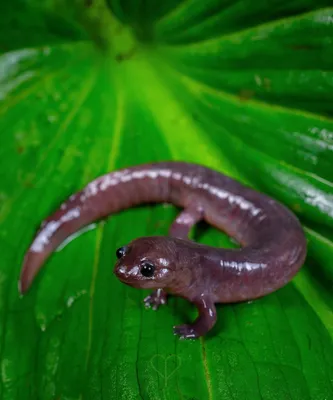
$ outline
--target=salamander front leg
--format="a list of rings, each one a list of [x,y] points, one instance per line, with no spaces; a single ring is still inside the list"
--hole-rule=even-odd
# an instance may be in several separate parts
[[[206,334],[212,329],[216,322],[216,309],[214,303],[207,297],[203,295],[198,299],[194,301],[194,303],[198,309],[199,315],[195,321],[191,324],[186,324],[174,327],[174,334],[180,336],[181,339],[192,339],[197,338]]]
[[[148,308],[152,307],[153,310],[157,310],[160,305],[162,305],[166,304],[167,300],[167,293],[162,289],[158,289],[154,291],[153,291],[151,295],[147,296],[144,300],[144,301],[146,308]]]
[[[170,236],[179,238],[184,239],[188,239],[189,233],[193,226],[203,219],[203,210],[200,208],[192,208],[188,208],[183,210],[177,217],[171,226],[169,232]]]

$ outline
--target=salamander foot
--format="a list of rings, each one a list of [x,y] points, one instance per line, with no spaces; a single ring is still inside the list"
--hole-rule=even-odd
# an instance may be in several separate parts
[[[160,305],[163,305],[167,303],[167,293],[162,290],[164,289],[158,289],[151,293],[153,294],[148,296],[144,299],[144,303],[146,308],[150,308],[150,307],[154,310],[158,309]]]
[[[185,325],[175,326],[173,329],[174,335],[178,335],[180,338],[181,339],[194,339],[199,337],[200,336],[197,332],[194,326],[189,324],[183,324]]]

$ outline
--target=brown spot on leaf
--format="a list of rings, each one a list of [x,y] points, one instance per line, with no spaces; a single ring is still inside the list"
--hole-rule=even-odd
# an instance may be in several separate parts
[[[246,101],[254,97],[255,92],[252,90],[246,89],[242,89],[239,93],[239,97],[240,101]]]
[[[271,88],[271,80],[267,78],[264,78],[263,81],[264,87],[268,90],[272,89]]]
[[[119,53],[115,56],[115,60],[118,62],[122,62],[123,61],[131,58],[135,53],[136,48],[132,48],[131,50],[126,53]]]
[[[312,45],[302,44],[298,44],[300,45],[293,45],[290,47],[294,50],[313,50],[317,49],[317,47]]]
[[[34,188],[35,186],[31,180],[27,179],[28,180],[24,181],[23,185],[27,188]]]

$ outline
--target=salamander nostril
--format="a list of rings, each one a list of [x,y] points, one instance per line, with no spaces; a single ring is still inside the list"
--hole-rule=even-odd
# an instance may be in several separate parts
[[[115,270],[115,274],[119,276],[123,276],[127,275],[126,272],[126,268],[123,266],[118,266]]]

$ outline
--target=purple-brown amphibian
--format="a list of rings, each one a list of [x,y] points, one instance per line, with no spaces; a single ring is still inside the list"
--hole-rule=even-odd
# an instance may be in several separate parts
[[[26,254],[19,284],[20,292],[25,293],[45,261],[64,240],[85,226],[126,208],[145,203],[170,203],[183,209],[170,227],[169,236],[157,236],[137,238],[116,251],[117,260],[115,274],[121,282],[136,288],[155,289],[144,301],[147,306],[156,309],[167,301],[167,293],[185,298],[197,307],[199,314],[193,323],[174,327],[174,333],[182,338],[194,338],[204,335],[211,330],[216,321],[215,303],[232,303],[255,299],[275,291],[288,283],[302,266],[306,255],[306,239],[300,223],[293,213],[280,203],[218,172],[199,165],[182,162],[159,162],[127,168],[106,174],[89,183],[84,189],[73,195],[43,222]],[[197,243],[189,239],[190,229],[200,221],[204,221],[225,232],[240,244],[240,248],[232,249],[217,248]]]

